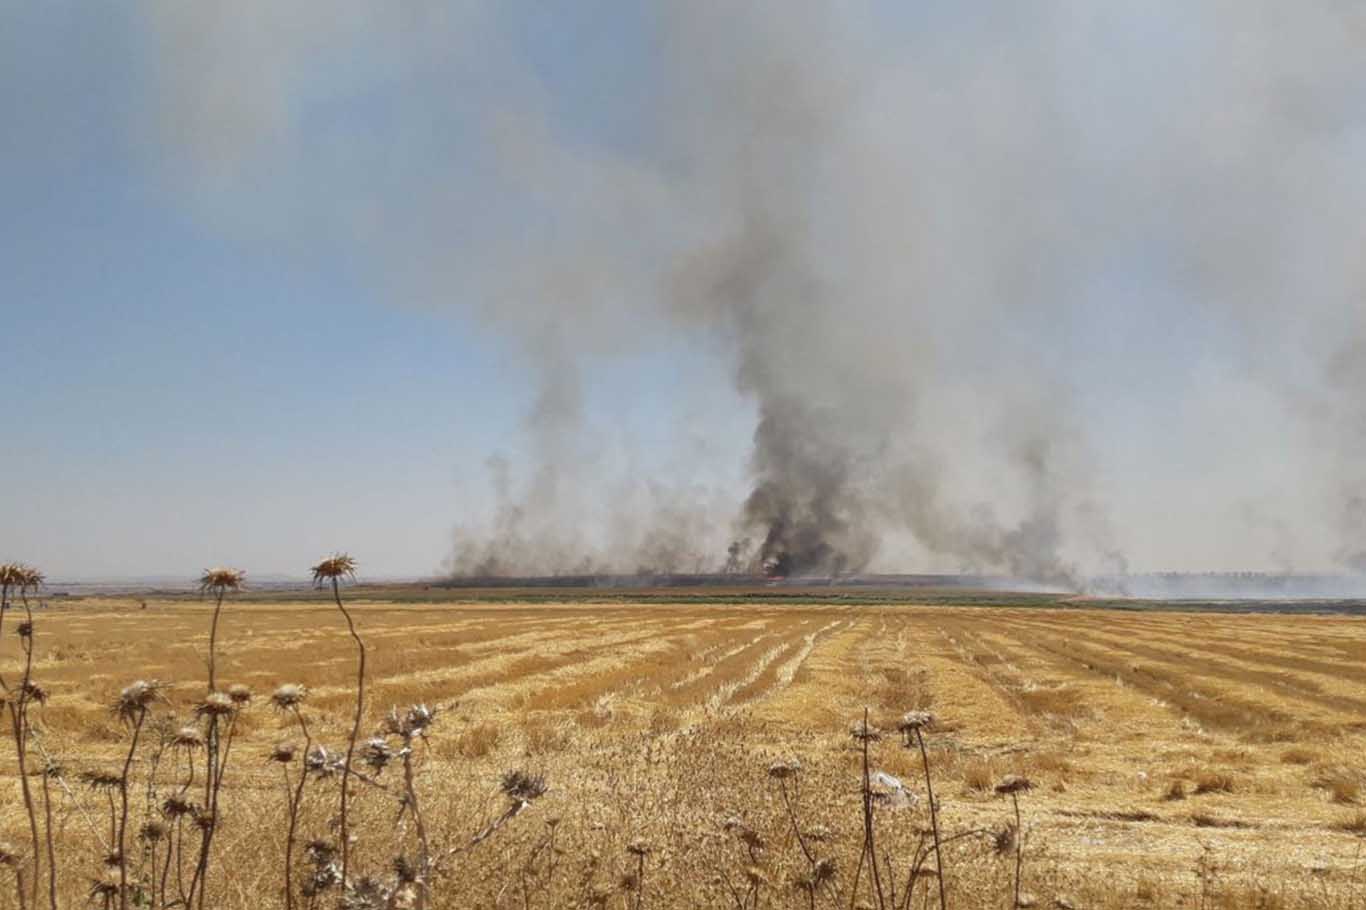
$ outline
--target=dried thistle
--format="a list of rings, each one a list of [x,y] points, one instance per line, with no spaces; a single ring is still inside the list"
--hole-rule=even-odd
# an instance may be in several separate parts
[[[169,743],[175,748],[190,751],[196,750],[203,747],[205,743],[204,735],[199,728],[187,725],[179,728],[171,738]]]
[[[144,822],[141,826],[138,833],[138,837],[145,842],[154,843],[161,841],[167,835],[168,830],[165,824],[155,819]]]
[[[21,697],[24,701],[34,702],[42,705],[46,704],[50,696],[48,689],[30,679],[23,681],[20,687]]]
[[[197,813],[197,806],[192,802],[180,796],[171,795],[164,800],[161,807],[162,814],[169,819],[176,819]]]
[[[363,746],[361,752],[362,760],[367,766],[376,771],[382,771],[398,754],[390,747],[385,739],[379,737],[375,737],[368,740]]]
[[[111,772],[98,770],[89,770],[81,773],[80,778],[81,782],[91,789],[98,791],[110,791],[122,789],[123,785],[123,779],[119,774]]]
[[[339,770],[341,759],[331,753],[322,744],[316,744],[306,755],[304,761],[305,772],[321,777],[327,777]]]
[[[652,852],[651,846],[644,840],[639,838],[630,842],[626,848],[627,853],[642,858],[648,855]]]
[[[339,582],[349,579],[355,581],[357,564],[353,557],[344,553],[338,553],[311,567],[313,582],[318,587],[330,582]]]
[[[112,713],[127,725],[133,723],[159,699],[165,686],[159,682],[138,680],[123,689],[111,708]]]
[[[22,563],[0,564],[0,586],[11,588],[17,588],[21,591],[35,590],[44,584],[45,576],[41,571]]]
[[[867,723],[866,720],[860,720],[851,726],[850,731],[850,735],[856,740],[863,742],[878,742],[882,737],[882,732],[877,728]]]
[[[784,780],[792,778],[798,775],[802,768],[800,761],[794,758],[785,761],[781,761],[771,764],[768,770],[768,774],[771,778],[779,780]]]
[[[230,686],[227,692],[229,698],[233,704],[240,709],[249,705],[253,698],[253,694],[250,688],[243,684],[235,684]]]
[[[245,571],[223,567],[216,567],[202,571],[199,583],[200,594],[212,594],[219,595],[240,590],[244,587]]]
[[[341,910],[387,910],[392,892],[383,882],[370,876],[366,876],[347,888],[340,903]]]
[[[279,686],[271,696],[270,701],[277,710],[292,710],[303,703],[307,695],[307,690],[303,685],[290,683]]]
[[[112,900],[119,896],[121,889],[120,883],[116,878],[107,877],[98,879],[93,879],[87,895],[92,900]]]
[[[1033,786],[1029,779],[1019,775],[1007,775],[996,784],[994,791],[999,795],[1012,795],[1030,790]]]
[[[281,742],[276,744],[267,758],[271,761],[285,764],[293,762],[296,758],[299,746],[293,742]]]
[[[424,704],[419,703],[408,707],[401,712],[397,707],[391,709],[384,719],[381,729],[387,734],[410,739],[415,736],[422,736],[435,720],[436,710]]]
[[[0,842],[0,866],[16,867],[20,864],[21,858],[20,854],[8,843]]]
[[[936,720],[931,713],[922,711],[910,711],[903,715],[897,725],[897,731],[903,734],[905,746],[910,747],[915,744],[915,737],[923,730],[933,725]]]
[[[520,770],[513,770],[505,773],[500,782],[500,788],[510,799],[520,802],[530,802],[544,795],[548,789],[548,785],[543,777],[529,774]]]
[[[220,691],[214,691],[207,694],[194,708],[194,714],[198,717],[220,718],[232,715],[237,707],[230,695]]]

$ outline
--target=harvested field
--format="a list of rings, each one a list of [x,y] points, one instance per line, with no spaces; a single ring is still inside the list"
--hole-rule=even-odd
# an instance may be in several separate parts
[[[835,859],[837,883],[847,889],[857,867],[863,835],[858,744],[848,731],[864,710],[885,731],[912,708],[935,713],[925,738],[944,831],[984,831],[945,848],[945,881],[952,906],[1010,906],[1015,855],[996,844],[1013,811],[992,789],[1007,774],[1025,775],[1034,785],[1022,798],[1025,889],[1040,906],[1136,907],[1197,906],[1347,907],[1363,895],[1361,786],[1366,700],[1366,621],[1352,617],[1202,614],[890,603],[728,603],[382,602],[357,597],[354,612],[370,656],[367,733],[390,707],[425,701],[439,712],[418,766],[432,839],[451,855],[433,890],[435,907],[803,907],[810,896],[791,884],[806,870],[802,844]],[[209,607],[195,600],[169,599],[67,601],[38,613],[34,674],[51,695],[37,714],[40,747],[66,769],[54,805],[65,906],[82,906],[107,846],[105,796],[79,783],[85,769],[119,770],[129,736],[107,705],[134,678],[157,678],[173,686],[153,715],[183,720],[204,689]],[[318,741],[344,746],[352,703],[350,639],[331,604],[301,598],[286,602],[228,601],[219,630],[218,677],[265,695],[283,682],[309,689],[305,712]],[[241,716],[216,858],[209,907],[283,907],[280,856],[285,800],[280,768],[264,761],[275,742],[293,735],[291,719],[259,699]],[[908,798],[877,805],[878,847],[901,870],[929,828],[919,754],[890,733],[870,746],[871,767],[904,781]],[[356,790],[357,856],[366,869],[387,870],[398,810],[393,791],[366,784]],[[545,777],[550,791],[477,846],[469,842],[507,807],[498,777],[514,767]],[[28,835],[10,746],[0,766],[0,840],[23,845]],[[332,831],[332,783],[303,807],[304,840]],[[769,765],[796,757],[802,765],[794,786],[801,844]],[[17,669],[18,649],[7,633],[0,663],[7,677]],[[764,842],[753,850],[726,829],[735,818]],[[154,756],[151,735],[134,759],[142,781]],[[178,771],[167,758],[159,786],[172,788]],[[650,846],[644,858],[626,849],[639,838]],[[5,884],[0,907],[18,906]]]

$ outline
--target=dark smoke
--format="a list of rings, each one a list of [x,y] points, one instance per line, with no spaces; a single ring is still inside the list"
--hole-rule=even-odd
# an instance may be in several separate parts
[[[930,569],[1012,574],[1075,589],[1086,575],[1152,570],[1366,567],[1366,309],[1360,253],[1366,248],[1366,60],[1362,12],[1347,3],[1209,0],[1181,4],[1037,2],[947,4],[675,2],[628,6],[640,55],[584,96],[522,34],[592,34],[608,25],[587,7],[479,3],[394,9],[349,1],[259,4],[228,18],[182,3],[152,4],[148,30],[162,70],[164,167],[215,225],[282,243],[317,235],[347,251],[385,296],[453,310],[507,340],[510,358],[545,389],[526,426],[527,450],[494,469],[495,503],[460,520],[452,572],[770,571],[793,574]],[[625,357],[658,370],[698,348],[738,395],[697,420],[662,412],[679,437],[716,437],[723,448],[688,449],[661,468],[628,438],[612,450],[579,382]],[[316,149],[312,128],[395,81],[403,88],[380,128],[355,129]],[[367,61],[333,79],[337,59]],[[712,380],[680,371],[678,387]],[[716,464],[748,465],[740,480]]]

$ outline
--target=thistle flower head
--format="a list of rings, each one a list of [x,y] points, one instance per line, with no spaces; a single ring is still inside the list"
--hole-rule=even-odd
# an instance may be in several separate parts
[[[337,847],[329,841],[318,839],[314,839],[305,846],[305,853],[309,862],[317,865],[331,862],[337,856]]]
[[[269,760],[275,762],[285,764],[292,763],[296,757],[299,746],[295,743],[286,741],[278,743],[274,746],[269,755]]]
[[[376,771],[382,771],[397,754],[382,737],[373,737],[365,742],[361,751],[363,761],[367,766]]]
[[[288,710],[298,707],[305,699],[307,695],[307,690],[303,685],[290,683],[279,686],[271,696],[270,701],[277,710]]]
[[[357,564],[353,557],[344,553],[336,553],[330,557],[323,560],[311,568],[313,583],[320,587],[332,581],[339,583],[349,579],[355,581]]]
[[[882,735],[881,730],[868,723],[865,719],[861,719],[850,726],[850,735],[856,740],[862,742],[875,742],[880,740]]]
[[[108,875],[105,877],[93,880],[87,894],[91,900],[110,900],[118,897],[121,889],[120,883],[116,876]]]
[[[170,742],[173,747],[190,751],[196,750],[204,746],[205,740],[203,734],[199,728],[187,725],[180,728],[172,735]]]
[[[20,687],[21,696],[22,700],[37,703],[41,705],[46,704],[49,698],[49,692],[45,687],[38,683],[31,680],[25,680]]]
[[[17,851],[9,844],[4,842],[0,842],[0,866],[4,866],[15,867],[19,865],[21,857]]]
[[[997,783],[994,789],[998,795],[1013,795],[1032,789],[1032,782],[1026,777],[1011,774],[1004,777]]]
[[[138,836],[142,841],[150,843],[156,843],[163,839],[167,833],[167,827],[163,822],[153,819],[145,822],[141,825],[138,832]]]
[[[626,850],[629,854],[643,858],[651,853],[652,849],[648,842],[639,838],[631,841],[627,846]]]
[[[42,586],[45,582],[45,576],[42,572],[31,566],[21,565],[19,581],[21,589],[26,590],[36,590]]]
[[[236,709],[236,703],[226,692],[217,691],[210,693],[194,707],[194,712],[197,717],[211,717],[216,718],[231,715]]]
[[[310,749],[304,759],[305,772],[322,777],[329,776],[338,770],[342,760],[328,751],[323,745],[317,744]]]
[[[0,565],[0,586],[19,589],[21,591],[35,590],[42,586],[45,580],[43,573],[32,567],[22,563],[6,563]]]
[[[510,770],[503,775],[500,782],[500,788],[504,794],[514,801],[523,802],[530,802],[544,795],[548,791],[548,786],[544,778],[538,775],[532,775],[520,770]]]
[[[123,786],[123,779],[119,774],[107,771],[95,770],[87,770],[80,775],[80,781],[92,790],[104,790],[113,791],[120,790]]]
[[[162,814],[169,819],[175,819],[194,814],[196,810],[195,804],[181,796],[172,795],[164,800],[161,807]]]
[[[910,711],[903,715],[897,725],[897,730],[904,733],[910,733],[933,725],[935,718],[931,713],[922,711]]]
[[[133,723],[158,700],[165,686],[157,681],[138,680],[122,690],[111,709],[115,716],[125,723]]]
[[[213,830],[216,826],[217,817],[215,813],[212,809],[204,807],[195,807],[193,814],[193,819],[195,824],[201,831],[208,832]]]
[[[396,707],[392,708],[382,722],[381,729],[385,734],[410,739],[415,736],[424,736],[426,731],[435,720],[436,710],[420,702],[402,710]]]
[[[208,594],[221,595],[226,593],[239,591],[244,587],[245,571],[223,567],[214,567],[203,571],[199,580],[199,589],[202,594]]]
[[[340,903],[341,910],[385,910],[390,904],[391,891],[382,881],[370,876],[365,876],[347,887]]]
[[[779,761],[774,763],[769,766],[768,773],[769,777],[778,780],[785,780],[796,777],[800,772],[802,767],[800,761],[795,758]]]
[[[233,684],[227,691],[228,696],[234,705],[240,708],[246,707],[251,701],[254,695],[248,685],[240,684]]]
[[[422,734],[435,721],[436,711],[424,703],[410,705],[404,715],[404,725],[409,734]]]

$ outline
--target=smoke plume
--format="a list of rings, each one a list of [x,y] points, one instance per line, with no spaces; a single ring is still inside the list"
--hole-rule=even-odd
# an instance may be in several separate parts
[[[1084,575],[1137,568],[1366,567],[1366,313],[1360,261],[1366,235],[1366,62],[1361,11],[1334,0],[1291,7],[1271,0],[1186,3],[715,3],[691,1],[640,6],[581,4],[551,12],[508,4],[377,7],[354,2],[239,5],[231,18],[180,2],[154,5],[149,16],[165,161],[190,206],[224,230],[344,252],[382,293],[416,305],[448,308],[506,341],[509,361],[540,385],[520,456],[492,462],[494,499],[486,515],[461,518],[451,568],[460,573],[760,569],[794,574],[936,569],[1005,573],[1074,588]],[[722,439],[730,458],[744,460],[743,486],[679,457],[667,473],[649,471],[663,445],[602,448],[608,414],[584,388],[625,356],[643,376],[680,362],[680,386],[720,364],[736,396],[687,431],[703,437],[745,415],[751,430]]]

